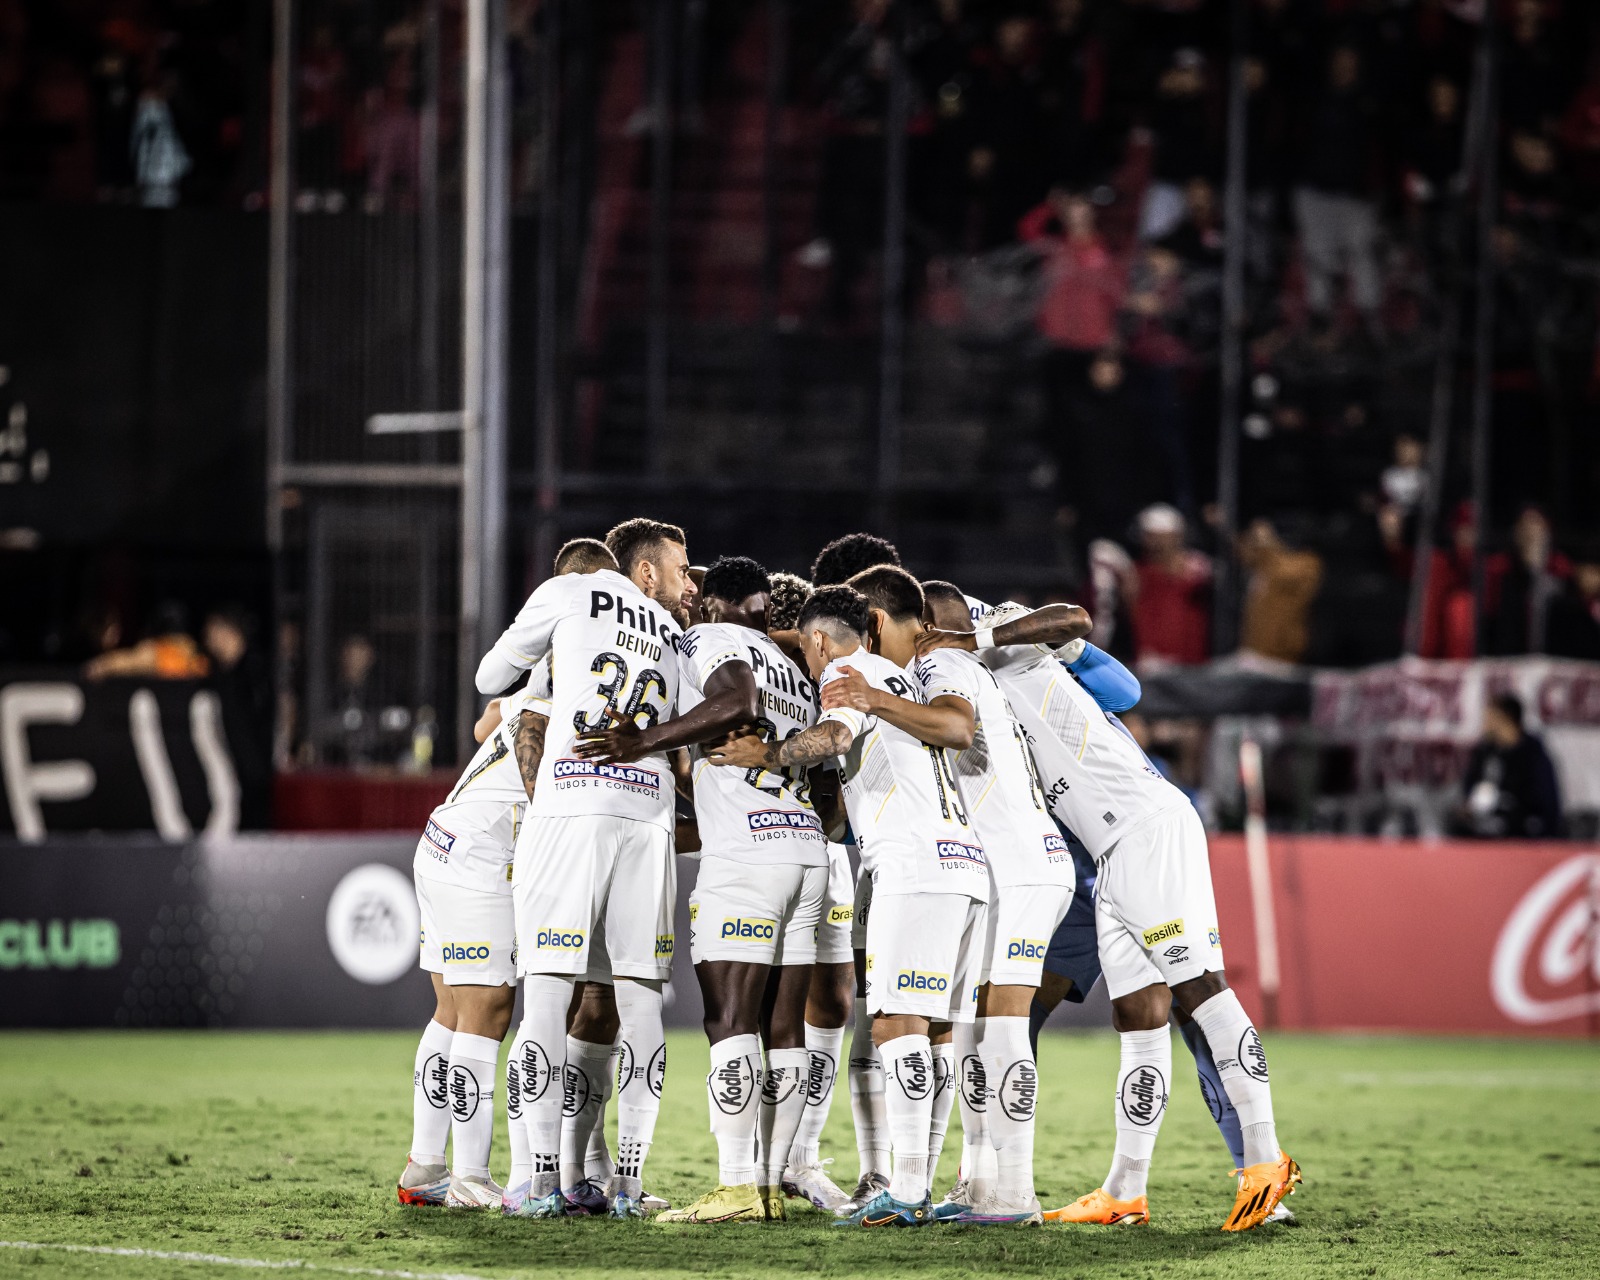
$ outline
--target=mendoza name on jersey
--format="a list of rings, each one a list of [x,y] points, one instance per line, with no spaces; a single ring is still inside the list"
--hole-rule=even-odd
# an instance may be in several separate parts
[[[630,765],[612,764],[569,758],[556,760],[553,770],[557,789],[568,789],[592,781],[614,788],[654,797],[660,792],[660,777],[655,771]]]

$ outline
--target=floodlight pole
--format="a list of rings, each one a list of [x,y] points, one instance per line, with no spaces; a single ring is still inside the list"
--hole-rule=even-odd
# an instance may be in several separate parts
[[[295,0],[273,0],[272,85],[270,112],[269,228],[266,495],[265,530],[272,566],[274,681],[275,693],[273,755],[275,767],[288,767],[291,747],[282,714],[291,702],[290,667],[276,651],[278,629],[286,622],[288,592],[286,579],[283,508],[285,469],[292,447],[291,308],[294,139]]]

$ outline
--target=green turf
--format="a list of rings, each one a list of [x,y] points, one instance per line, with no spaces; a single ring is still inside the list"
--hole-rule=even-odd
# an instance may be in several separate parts
[[[391,1190],[408,1142],[412,1037],[392,1034],[0,1034],[0,1240],[125,1246],[345,1267],[480,1275],[913,1276],[1022,1275],[1134,1277],[1479,1276],[1595,1277],[1600,1266],[1600,1047],[1587,1044],[1269,1036],[1281,1135],[1308,1179],[1293,1203],[1303,1225],[1229,1237],[1216,1230],[1232,1200],[1227,1159],[1175,1041],[1178,1083],[1150,1179],[1155,1225],[1135,1230],[935,1228],[914,1232],[843,1231],[806,1208],[784,1226],[680,1229],[604,1221],[529,1222],[397,1207]],[[1046,1036],[1037,1182],[1047,1206],[1096,1186],[1109,1159],[1116,1044],[1110,1035]],[[715,1181],[714,1155],[704,1118],[705,1045],[697,1035],[673,1037],[667,1090],[647,1183],[679,1204]],[[244,1272],[217,1264],[0,1248],[0,1275],[239,1276]],[[856,1172],[847,1098],[838,1095],[824,1143],[843,1182]],[[503,1134],[497,1134],[496,1172],[506,1166]],[[940,1181],[954,1169],[957,1132]]]

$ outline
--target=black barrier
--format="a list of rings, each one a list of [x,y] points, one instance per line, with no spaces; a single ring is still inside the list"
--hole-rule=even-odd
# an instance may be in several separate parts
[[[433,1008],[429,979],[417,968],[419,921],[411,875],[415,841],[406,835],[250,836],[169,844],[151,838],[55,837],[41,844],[0,843],[0,1027],[241,1027],[245,1028],[420,1027]],[[664,1019],[671,1026],[699,1028],[704,1014],[700,994],[690,966],[688,904],[698,864],[680,857],[674,971]],[[1058,1010],[1057,1025],[1106,1025],[1103,991],[1087,1002]]]

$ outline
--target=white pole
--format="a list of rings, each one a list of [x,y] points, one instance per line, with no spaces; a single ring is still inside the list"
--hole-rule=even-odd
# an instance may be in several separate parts
[[[1255,740],[1246,736],[1240,743],[1240,768],[1246,798],[1245,841],[1253,919],[1256,935],[1257,959],[1265,1025],[1277,1026],[1278,1002],[1281,980],[1279,950],[1268,846],[1261,748]]]
[[[462,430],[461,449],[458,695],[457,717],[458,742],[468,742],[478,703],[472,677],[479,659],[479,622],[482,611],[480,566],[483,548],[483,445],[485,332],[488,82],[488,0],[468,0],[465,11],[466,33],[465,127],[463,157],[462,358]]]

